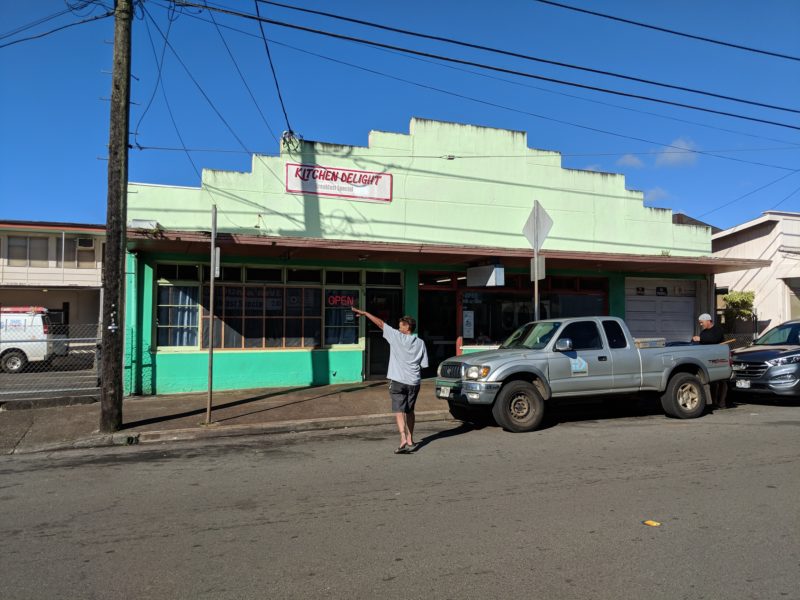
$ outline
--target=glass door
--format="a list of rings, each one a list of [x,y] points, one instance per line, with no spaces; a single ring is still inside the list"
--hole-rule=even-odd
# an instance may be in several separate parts
[[[402,289],[380,289],[366,288],[366,300],[364,309],[381,319],[393,327],[397,329],[399,318],[403,316],[402,309]],[[389,345],[383,338],[382,331],[370,321],[366,319],[366,377],[372,379],[385,378],[388,369],[389,355]]]

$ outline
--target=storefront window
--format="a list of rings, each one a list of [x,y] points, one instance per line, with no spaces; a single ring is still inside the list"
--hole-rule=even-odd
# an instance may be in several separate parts
[[[321,288],[276,287],[217,285],[215,289],[215,302],[214,347],[226,349],[281,348],[307,348],[320,346],[322,325]],[[209,314],[209,287],[203,289],[202,348],[208,348],[210,323]]]
[[[325,293],[325,341],[327,345],[340,344],[358,344],[358,323],[351,309],[360,305],[359,298],[359,291],[353,290],[328,289]]]
[[[181,286],[159,285],[157,289],[157,342],[159,346],[196,346],[198,333],[198,288],[194,286]]]

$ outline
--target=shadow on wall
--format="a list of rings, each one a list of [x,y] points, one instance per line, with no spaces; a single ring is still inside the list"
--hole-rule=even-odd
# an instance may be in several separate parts
[[[311,385],[326,385],[334,382],[335,373],[330,372],[329,350],[314,350],[309,353],[311,362],[311,374],[312,376]]]

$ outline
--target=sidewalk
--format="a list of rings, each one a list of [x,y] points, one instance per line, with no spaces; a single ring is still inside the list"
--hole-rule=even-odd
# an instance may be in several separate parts
[[[9,410],[0,411],[0,454],[25,453],[73,448],[104,446],[323,429],[394,423],[394,416],[390,411],[387,381],[368,381],[363,383],[295,388],[274,388],[215,392],[211,426],[205,426],[207,393],[200,393],[128,398],[123,402],[123,429],[113,434],[99,434],[98,429],[100,410],[99,403],[48,408]],[[423,381],[416,407],[417,422],[450,419],[446,403],[435,398],[433,380]]]

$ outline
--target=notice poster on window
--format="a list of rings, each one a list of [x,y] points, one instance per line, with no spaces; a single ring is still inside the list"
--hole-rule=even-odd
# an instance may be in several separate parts
[[[474,311],[464,310],[463,313],[463,338],[474,338]]]

